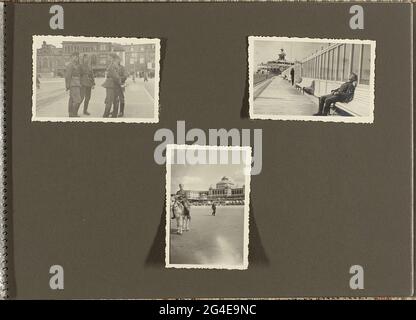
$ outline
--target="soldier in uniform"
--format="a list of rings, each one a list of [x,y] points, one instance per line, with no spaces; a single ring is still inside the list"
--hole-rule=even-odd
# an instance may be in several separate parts
[[[179,202],[184,206],[184,215],[188,215],[190,218],[190,205],[187,199],[185,190],[183,189],[183,185],[181,184],[179,184],[179,189],[176,194],[176,197]],[[174,218],[173,216],[172,219]]]
[[[106,74],[106,79],[102,86],[106,89],[105,108],[103,117],[106,118],[110,116],[111,108],[114,104],[113,117],[117,117],[118,111],[118,99],[117,94],[118,88],[121,84],[118,67],[118,60],[120,59],[117,54],[110,54],[110,63],[107,69]]]
[[[351,101],[353,98],[358,78],[356,74],[352,73],[350,76],[348,81],[342,84],[338,89],[332,90],[330,94],[319,97],[319,108],[318,113],[315,113],[314,116],[327,116],[329,112],[330,106],[333,103],[338,102],[342,102],[346,103]]]
[[[125,98],[124,94],[125,90],[125,83],[127,79],[128,76],[124,66],[120,64],[122,63],[121,62],[119,58],[118,61],[119,75],[121,84],[118,88],[117,93],[118,101],[120,105],[120,112],[117,117],[123,117],[124,115]]]
[[[87,54],[84,54],[83,57],[81,67],[81,104],[83,100],[84,102],[83,113],[85,115],[91,115],[88,111],[88,107],[89,101],[91,97],[91,91],[94,87],[95,83],[93,71],[91,66],[91,62]]]
[[[69,93],[69,97],[68,108],[69,117],[79,117],[78,112],[79,107],[81,102],[81,92],[80,94],[81,86],[80,79],[81,73],[81,69],[79,63],[79,56],[78,52],[71,53],[71,60],[66,69],[65,79],[66,89]]]

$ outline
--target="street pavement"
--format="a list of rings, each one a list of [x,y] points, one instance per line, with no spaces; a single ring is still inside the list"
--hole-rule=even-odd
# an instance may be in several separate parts
[[[170,219],[170,264],[200,264],[223,265],[230,265],[234,266],[243,264],[244,233],[244,206],[217,206],[216,216],[212,216],[212,210],[210,206],[197,206],[191,208],[191,217],[190,230],[185,232],[181,235],[176,234],[177,228],[175,219]]]
[[[69,92],[65,90],[65,82],[63,78],[54,78],[44,79],[40,78],[40,89],[36,89],[36,117],[68,117],[68,106]],[[148,83],[138,77],[134,83],[130,77],[126,82],[125,95],[125,109],[124,118],[154,118],[154,79],[149,79]],[[96,84],[91,94],[91,98],[89,103],[88,110],[91,114],[90,116],[83,115],[83,102],[79,110],[79,116],[84,117],[99,118],[103,116],[105,106],[104,102],[106,94],[106,90],[102,86],[105,78],[95,78]]]
[[[254,99],[253,113],[257,115],[294,115],[311,116],[318,111],[317,103],[313,100],[314,98],[300,92],[286,80],[281,77],[274,77],[270,84]]]

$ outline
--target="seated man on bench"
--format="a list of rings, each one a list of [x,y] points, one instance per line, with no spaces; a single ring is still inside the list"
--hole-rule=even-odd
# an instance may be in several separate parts
[[[319,109],[318,113],[315,113],[314,116],[327,116],[329,112],[332,103],[341,102],[345,103],[350,102],[353,98],[356,85],[358,78],[356,74],[354,73],[350,74],[349,81],[342,84],[338,89],[332,90],[330,94],[319,97]]]

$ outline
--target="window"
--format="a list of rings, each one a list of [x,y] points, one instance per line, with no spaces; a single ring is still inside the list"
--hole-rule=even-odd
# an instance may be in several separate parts
[[[144,64],[144,58],[142,57],[140,57],[140,61],[139,59],[140,64]]]
[[[336,79],[337,81],[341,81],[343,80],[343,76],[344,64],[345,63],[344,59],[344,55],[345,45],[341,45],[340,47],[339,45],[338,62],[337,75]]]
[[[352,45],[351,44],[347,44],[345,47],[344,63],[343,80],[346,81],[349,79],[350,71],[350,62],[351,58],[350,58],[352,47]]]
[[[317,78],[318,79],[322,78],[321,77],[322,61],[322,57],[321,55],[317,57],[318,63]]]
[[[326,51],[323,55],[323,66],[322,71],[323,69],[322,79],[326,80],[327,79],[328,67],[328,54]]]
[[[370,45],[366,44],[364,44],[362,50],[362,61],[361,68],[360,83],[368,85],[369,83],[370,76],[371,56],[371,49]]]
[[[328,51],[328,58],[329,56],[328,61],[329,59],[328,64],[328,72],[327,79],[330,80],[331,80],[332,76],[333,68],[332,63],[333,65],[333,50],[329,50],[331,51]]]
[[[354,44],[353,47],[352,61],[351,63],[352,67],[351,68],[351,72],[355,73],[355,74],[359,75],[360,61],[361,49],[362,45],[360,45]]]
[[[338,61],[339,47],[338,47],[334,49],[333,67],[333,72],[331,80],[337,80],[338,65]]]

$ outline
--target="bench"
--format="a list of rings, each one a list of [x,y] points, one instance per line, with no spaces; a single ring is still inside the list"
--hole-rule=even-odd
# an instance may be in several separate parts
[[[329,115],[333,114],[338,113],[342,115],[353,116],[370,116],[371,111],[369,108],[372,102],[369,92],[368,86],[362,86],[358,85],[355,90],[353,99],[349,103],[337,102],[332,104],[330,110]],[[313,95],[319,99],[321,95]]]
[[[300,82],[295,84],[295,88],[301,91],[303,92],[301,93],[305,93],[305,89],[311,89],[310,92],[306,91],[309,94],[314,94],[315,81],[312,79],[302,79]]]

